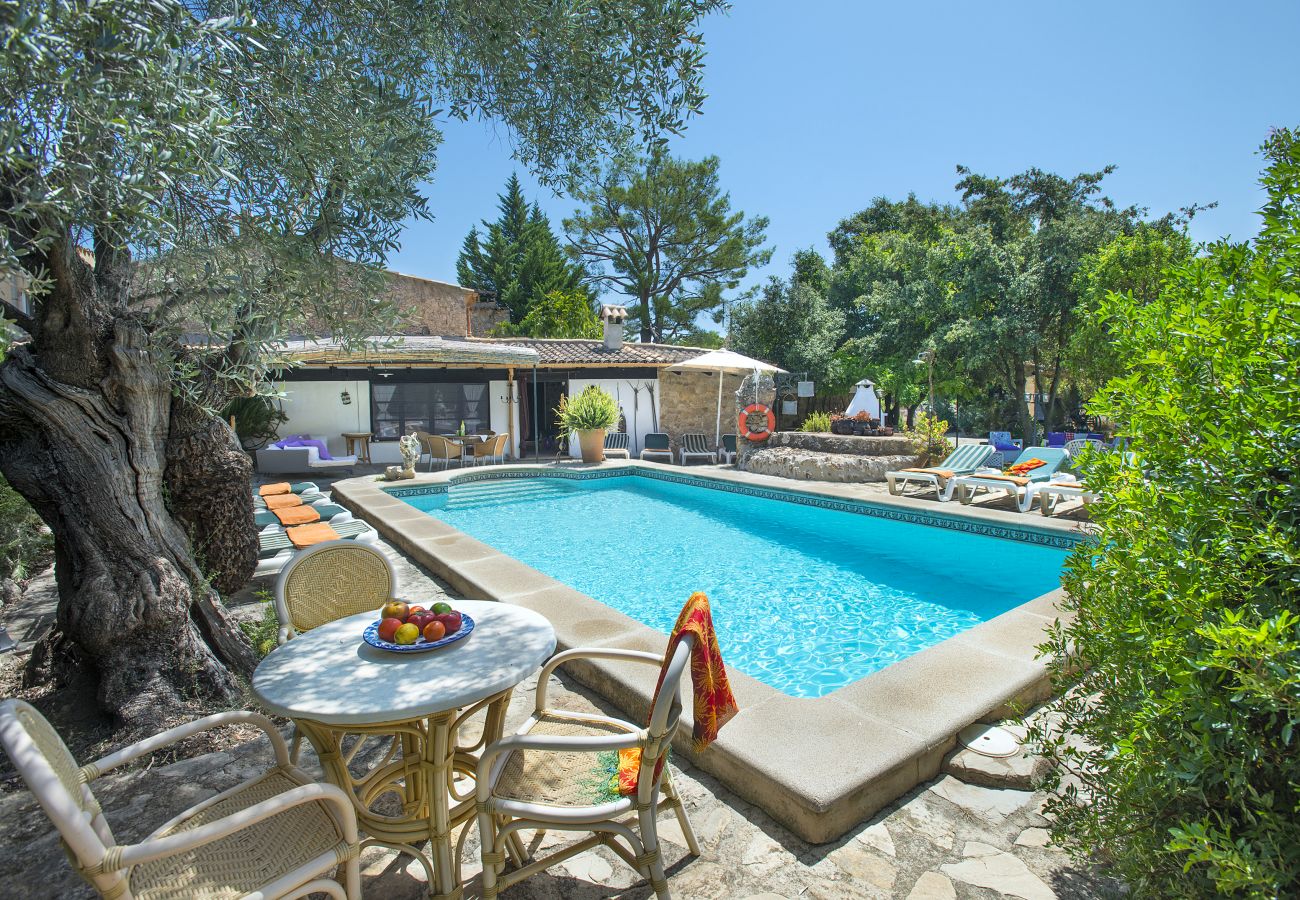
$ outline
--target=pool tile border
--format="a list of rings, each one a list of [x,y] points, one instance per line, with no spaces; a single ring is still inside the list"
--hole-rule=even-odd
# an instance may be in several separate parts
[[[811,843],[831,842],[914,786],[936,776],[945,755],[955,746],[957,732],[970,723],[1004,718],[1015,704],[1039,702],[1051,692],[1046,667],[1034,648],[1060,613],[1056,590],[820,698],[793,698],[729,666],[729,676],[742,710],[708,750],[699,754],[691,748],[689,706],[673,749]],[[617,462],[592,467],[504,466],[485,471],[423,473],[402,486],[363,477],[336,482],[332,488],[338,501],[364,517],[398,547],[465,596],[526,606],[546,616],[555,627],[559,647],[600,646],[662,651],[664,635],[433,518],[413,521],[401,497],[445,493],[450,484],[518,477],[606,478],[627,476],[656,478],[1030,542],[1068,548],[1087,537],[1058,521],[1025,525],[999,520],[1016,514],[962,507],[947,515],[916,506],[934,501],[892,497],[870,500],[853,497],[854,486],[818,484],[800,490],[774,486],[767,477],[716,468],[699,475],[656,464]],[[568,664],[565,671],[637,721],[647,714],[654,680],[643,667],[600,660]]]

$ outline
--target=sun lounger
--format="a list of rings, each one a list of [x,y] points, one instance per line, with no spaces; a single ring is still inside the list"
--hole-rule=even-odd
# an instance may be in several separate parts
[[[339,523],[346,521],[351,518],[351,513],[341,506],[325,502],[322,502],[305,507],[315,510],[319,516],[319,520],[333,522],[336,518]],[[275,512],[267,509],[255,510],[254,519],[255,526],[260,529],[268,527],[278,527],[283,525]]]
[[[259,558],[255,572],[259,576],[278,572],[299,551],[283,528],[273,526],[263,529],[259,534]],[[366,543],[372,543],[378,540],[378,533],[364,521],[355,519],[348,519],[341,522],[331,520],[329,524],[341,539],[351,539]]]
[[[1038,499],[1040,511],[1044,516],[1050,516],[1062,500],[1081,498],[1085,505],[1096,499],[1096,494],[1088,490],[1083,483],[1077,480],[1052,479],[1047,481],[1031,484],[1019,504],[1020,512],[1028,512],[1032,506],[1034,499]]]
[[[910,481],[925,485],[927,490],[932,487],[939,493],[945,489],[947,482],[956,476],[970,474],[987,462],[989,458],[996,452],[993,446],[986,444],[967,444],[957,448],[936,466],[904,469],[885,473],[889,492],[894,495],[901,495]]]
[[[722,435],[722,445],[718,451],[718,462],[725,464],[729,464],[734,462],[737,455],[737,435],[733,433]]]
[[[648,433],[645,438],[645,445],[639,456],[643,460],[649,458],[656,458],[669,463],[673,463],[673,455],[671,450],[669,436],[665,433]]]
[[[940,500],[949,501],[955,493],[962,504],[969,504],[980,491],[996,492],[1001,490],[1016,499],[1018,505],[1024,503],[1030,484],[1049,481],[1069,456],[1063,448],[1032,447],[1022,451],[1010,468],[1038,460],[1044,464],[1020,475],[1011,475],[998,472],[977,472],[969,475],[957,476],[949,480],[945,488],[940,494]]]
[[[682,465],[686,465],[691,458],[701,458],[711,463],[716,462],[716,450],[708,448],[706,435],[699,433],[689,433],[682,436],[680,451],[680,460]]]
[[[629,443],[629,434],[625,432],[612,432],[606,434],[604,438],[604,455],[608,458],[615,457],[630,458]]]

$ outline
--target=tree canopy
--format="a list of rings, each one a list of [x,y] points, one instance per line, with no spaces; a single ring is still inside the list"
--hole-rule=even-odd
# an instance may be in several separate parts
[[[551,228],[549,220],[536,203],[529,206],[524,198],[518,178],[512,173],[499,200],[499,218],[494,222],[483,221],[485,232],[481,240],[478,228],[472,228],[466,237],[457,264],[459,284],[492,296],[510,311],[512,323],[521,324],[535,304],[540,303],[546,295],[558,291],[568,295],[583,293],[590,307],[592,299],[582,286],[584,272],[581,267],[570,261]]]
[[[147,721],[186,693],[229,698],[236,686],[227,666],[248,667],[249,649],[208,585],[239,585],[257,559],[246,458],[214,411],[233,396],[263,391],[286,336],[328,334],[348,346],[384,329],[396,312],[375,296],[379,270],[406,220],[430,214],[418,186],[434,175],[440,118],[490,117],[510,131],[516,157],[548,183],[561,183],[611,154],[679,129],[702,103],[700,17],[725,5],[717,0],[611,0],[579,5],[530,0],[485,5],[461,0],[414,4],[361,0],[252,0],[243,3],[130,0],[99,4],[46,0],[0,8],[0,274],[16,274],[31,286],[32,309],[17,318],[25,334],[0,363],[0,471],[53,529],[59,563],[60,627],[51,642],[70,646],[99,677],[102,705],[129,721]]]
[[[504,324],[493,332],[505,336],[521,336],[541,338],[567,338],[600,339],[603,334],[603,328],[593,309],[588,295],[582,290],[552,290],[531,306],[528,312],[518,325]]]
[[[735,289],[751,267],[766,265],[772,250],[763,248],[768,220],[764,217],[745,218],[743,212],[731,210],[730,196],[720,188],[718,157],[689,161],[674,159],[660,148],[643,157],[620,156],[598,177],[582,182],[572,192],[576,200],[586,206],[564,222],[573,256],[584,263],[594,283],[627,295],[634,301],[629,310],[630,326],[639,329],[642,342],[671,341],[693,330],[701,313],[719,314],[725,291]]]
[[[1055,838],[1089,858],[1106,857],[1137,897],[1294,897],[1300,889],[1300,819],[1296,814],[1300,764],[1295,727],[1300,718],[1300,626],[1295,599],[1300,566],[1300,391],[1300,138],[1280,129],[1265,144],[1263,228],[1253,244],[1213,243],[1201,257],[1175,259],[1146,294],[1135,281],[1099,301],[1124,369],[1091,403],[1097,411],[1115,419],[1133,454],[1098,454],[1084,460],[1085,479],[1098,498],[1089,511],[1100,531],[1069,560],[1065,582],[1072,619],[1050,642],[1057,690],[1063,692],[1058,723],[1035,734],[1073,782],[1049,805]],[[1140,235],[1122,251],[1146,259],[1154,234]]]

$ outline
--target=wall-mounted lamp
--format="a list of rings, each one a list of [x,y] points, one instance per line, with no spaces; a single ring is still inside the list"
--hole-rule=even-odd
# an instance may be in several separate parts
[[[343,390],[340,395],[340,400],[343,406],[350,405],[352,401],[351,395],[348,390]]]

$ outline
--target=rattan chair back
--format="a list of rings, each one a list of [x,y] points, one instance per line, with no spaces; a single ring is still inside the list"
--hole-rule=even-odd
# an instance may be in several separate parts
[[[122,876],[115,872],[90,873],[99,867],[108,848],[116,843],[98,804],[87,784],[88,779],[54,728],[34,707],[20,700],[7,700],[0,704],[0,744],[60,834],[74,866],[103,894],[110,896],[124,887]]]
[[[351,540],[336,540],[310,547],[293,558],[280,574],[275,590],[276,611],[281,623],[280,644],[297,634],[344,617],[369,610],[377,612],[383,604],[393,597],[397,587],[395,573],[387,557],[377,549]]]

